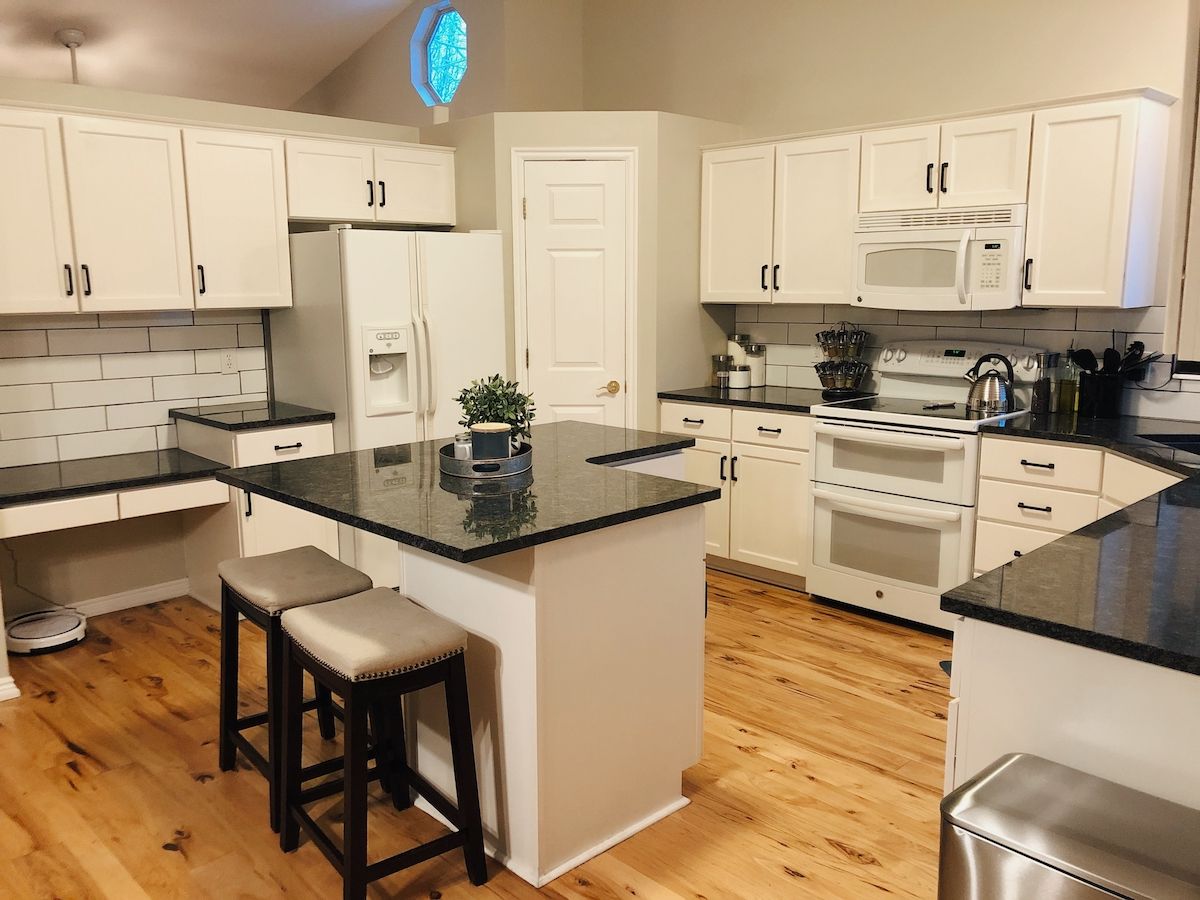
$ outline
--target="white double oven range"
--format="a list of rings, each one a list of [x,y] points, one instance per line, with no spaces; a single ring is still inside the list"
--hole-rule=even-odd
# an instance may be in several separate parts
[[[813,406],[812,503],[813,562],[806,582],[809,593],[939,628],[952,629],[954,617],[940,610],[940,594],[972,578],[981,427],[1027,415],[1028,391],[1036,370],[1033,348],[966,342],[921,341],[886,344],[876,366],[879,380],[877,396]],[[970,385],[963,376],[986,353],[1003,353],[1013,364],[1016,377],[1016,408],[1010,413],[970,413],[965,403]]]

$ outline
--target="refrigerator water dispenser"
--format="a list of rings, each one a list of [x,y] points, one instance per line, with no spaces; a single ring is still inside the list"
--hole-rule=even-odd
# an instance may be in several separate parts
[[[365,377],[365,404],[367,416],[374,416],[410,412],[414,407],[411,391],[413,359],[409,349],[410,325],[364,326],[362,349],[366,356]]]

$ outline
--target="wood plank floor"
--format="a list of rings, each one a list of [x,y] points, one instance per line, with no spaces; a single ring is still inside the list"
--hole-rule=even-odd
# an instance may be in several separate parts
[[[803,595],[711,572],[707,648],[705,753],[683,781],[691,805],[538,891],[496,865],[485,889],[468,885],[459,854],[446,855],[372,886],[372,898],[505,897],[791,898],[932,897],[936,892],[937,830],[948,684],[936,663],[950,655],[949,641],[815,603]],[[0,892],[6,898],[336,897],[341,884],[318,851],[307,842],[293,855],[282,856],[267,825],[265,782],[253,771],[218,772],[216,758],[218,616],[197,602],[186,598],[92,619],[85,644],[51,656],[11,660],[23,698],[0,705]],[[381,803],[372,818],[373,857],[440,833],[440,828],[416,809],[399,814]],[[263,678],[260,632],[244,623],[244,684]],[[324,819],[336,825],[340,808],[331,800]],[[330,748],[316,739],[308,750],[325,753]]]

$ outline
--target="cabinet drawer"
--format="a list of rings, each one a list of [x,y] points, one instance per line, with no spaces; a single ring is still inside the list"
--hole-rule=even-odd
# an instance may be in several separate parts
[[[0,539],[113,521],[118,518],[118,502],[116,493],[100,494],[34,503],[0,509]]]
[[[810,416],[758,410],[733,409],[732,414],[732,439],[736,441],[783,447],[800,450],[809,450],[812,422]]]
[[[1159,469],[1130,460],[1109,452],[1105,457],[1102,495],[1121,507],[1134,503],[1179,482],[1183,477]]]
[[[974,568],[980,572],[987,572],[996,568],[1057,539],[1061,535],[1051,532],[1016,526],[984,521],[979,521],[977,525]]]
[[[118,494],[119,515],[123,519],[171,511],[225,503],[229,501],[229,487],[213,479],[199,480],[123,491]]]
[[[282,428],[250,431],[237,434],[235,441],[237,466],[249,466],[326,455],[333,452],[333,436],[331,424],[326,423],[310,425],[301,425]]]
[[[721,439],[729,439],[731,435],[731,410],[725,407],[702,404],[688,404],[669,402],[660,403],[660,430],[665,433]]]
[[[1096,520],[1098,515],[1098,496],[1025,485],[1016,485],[981,479],[978,498],[978,517],[1056,532],[1071,532]]]
[[[1071,490],[1099,492],[1103,467],[1103,450],[1041,441],[1031,441],[985,438],[982,442],[980,474],[984,477]]]

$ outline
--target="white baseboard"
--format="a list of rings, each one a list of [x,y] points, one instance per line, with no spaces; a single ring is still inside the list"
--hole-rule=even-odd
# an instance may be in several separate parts
[[[187,577],[171,581],[85,600],[71,605],[73,609],[88,617],[124,610],[160,601],[174,599],[189,594],[189,582]]]
[[[11,676],[4,676],[0,678],[0,701],[5,701],[17,698],[21,693],[14,680]]]

